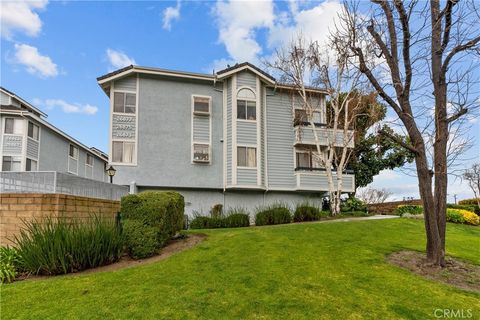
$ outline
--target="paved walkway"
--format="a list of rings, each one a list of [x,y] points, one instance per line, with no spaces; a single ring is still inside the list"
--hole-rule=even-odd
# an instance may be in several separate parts
[[[389,219],[400,218],[399,216],[395,215],[373,215],[375,216],[361,217],[353,217],[337,219],[318,221],[314,221],[317,223],[340,222],[358,221],[369,220],[378,220]]]

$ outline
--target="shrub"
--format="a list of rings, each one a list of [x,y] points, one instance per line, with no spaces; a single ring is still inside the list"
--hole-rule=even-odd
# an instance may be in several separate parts
[[[341,202],[341,211],[344,212],[362,211],[365,212],[367,211],[367,207],[365,203],[361,200],[357,198],[353,197],[346,199],[342,204]]]
[[[418,205],[399,205],[395,211],[396,214],[402,216],[406,215],[404,214],[416,215],[423,214],[423,207]]]
[[[249,227],[250,221],[249,215],[244,209],[240,208],[233,208],[226,211],[224,216],[216,217],[212,217],[202,216],[195,212],[195,217],[192,221],[190,227],[193,229],[201,229],[224,228]]]
[[[19,267],[19,256],[17,250],[13,248],[7,247],[0,247],[0,283],[10,283],[16,278]]]
[[[452,216],[457,220],[461,221],[462,219],[458,218],[458,214],[462,216],[463,220],[462,222],[452,221],[450,222],[463,223],[464,223],[472,225],[479,225],[480,223],[480,218],[474,213],[470,211],[459,209],[448,208],[447,211],[447,221],[450,221],[448,216],[452,217]]]
[[[469,205],[451,204],[447,204],[447,208],[456,209],[461,209],[473,212],[478,215],[480,215],[480,207],[479,207],[476,205]]]
[[[126,240],[126,244],[129,254],[134,258],[144,258],[155,254],[170,239],[179,231],[182,230],[184,223],[184,200],[183,196],[176,192],[168,192],[146,191],[138,194],[128,195],[122,198],[121,203],[121,218]]]
[[[219,218],[223,216],[223,205],[221,204],[216,204],[211,208],[210,212],[210,216],[213,218]]]
[[[465,221],[465,220],[462,214],[456,211],[451,209],[447,209],[446,219],[448,222],[457,223],[464,223]]]
[[[293,220],[291,214],[289,207],[284,204],[278,203],[262,208],[260,208],[257,212],[255,216],[255,225],[259,226],[266,225],[284,224],[289,223]]]
[[[21,266],[26,272],[46,275],[65,274],[112,263],[120,258],[123,248],[123,239],[119,228],[113,219],[100,218],[94,216],[86,221],[72,220],[56,220],[49,218],[39,221],[25,222],[26,228],[21,230],[20,236],[15,238]]]
[[[475,198],[470,198],[472,199],[467,199],[461,200],[457,203],[460,205],[473,205],[478,206],[478,202],[477,200],[479,199]]]
[[[322,212],[319,208],[314,206],[307,203],[302,203],[304,204],[298,204],[295,209],[293,217],[293,221],[296,222],[311,221],[315,221],[320,220],[322,216],[324,216],[325,212]]]

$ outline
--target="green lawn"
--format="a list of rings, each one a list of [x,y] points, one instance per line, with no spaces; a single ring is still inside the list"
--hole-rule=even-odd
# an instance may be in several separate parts
[[[471,293],[426,280],[385,263],[385,256],[390,252],[404,249],[423,250],[424,242],[423,221],[404,219],[389,220],[296,224],[279,226],[208,230],[209,238],[196,247],[156,263],[112,272],[52,278],[44,280],[19,282],[1,287],[1,318],[58,319],[314,319],[322,318],[331,319],[425,319],[434,318],[434,309],[473,309],[473,319],[480,318],[479,294]],[[447,243],[447,254],[480,264],[480,228],[448,224]]]

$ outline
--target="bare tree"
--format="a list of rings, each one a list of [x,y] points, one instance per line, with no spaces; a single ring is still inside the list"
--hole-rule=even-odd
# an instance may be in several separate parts
[[[277,51],[276,60],[272,63],[266,62],[267,66],[279,72],[282,81],[291,85],[295,88],[292,102],[293,113],[299,106],[304,112],[304,117],[301,121],[306,123],[313,134],[316,149],[315,156],[325,169],[328,184],[331,214],[336,216],[340,211],[340,197],[343,191],[344,172],[353,152],[353,130],[362,102],[361,86],[359,80],[361,75],[358,70],[352,69],[348,63],[348,51],[337,43],[337,49],[332,52],[327,53],[315,42],[308,43],[301,35],[296,40],[292,42],[288,48]],[[324,119],[327,128],[318,127],[315,121],[315,113],[324,112],[325,103],[318,103],[323,99],[311,88],[322,89],[327,95],[328,115],[324,114]],[[300,126],[298,133],[302,134],[301,130],[308,130]],[[332,54],[335,62],[331,64]]]
[[[465,58],[468,53],[478,53],[480,38],[478,23],[478,12],[474,1],[466,1],[461,4],[455,0],[447,0],[442,8],[439,0],[433,0],[426,2],[396,0],[392,1],[372,0],[371,12],[360,12],[358,2],[349,1],[345,3],[344,10],[336,27],[335,39],[342,41],[349,39],[353,62],[366,77],[384,100],[398,116],[408,134],[410,142],[396,141],[414,154],[420,194],[423,203],[425,218],[427,260],[434,265],[445,266],[445,254],[446,204],[448,173],[447,168],[449,155],[447,149],[452,148],[451,139],[452,126],[466,114],[472,101],[476,100],[475,93],[469,90],[476,74],[472,72],[478,64],[469,63]],[[432,129],[431,137],[433,144],[432,162],[429,161],[428,135],[423,130],[430,125]],[[433,101],[434,108],[418,106],[428,98]],[[423,115],[428,119],[423,122],[420,120]]]
[[[358,191],[356,195],[358,198],[367,204],[371,204],[384,203],[393,193],[384,188],[382,189],[376,189],[372,188],[368,187],[370,188],[365,188]]]
[[[474,196],[477,202],[478,207],[480,207],[480,163],[474,163],[470,169],[465,170],[463,177],[468,183],[470,187],[474,194]]]

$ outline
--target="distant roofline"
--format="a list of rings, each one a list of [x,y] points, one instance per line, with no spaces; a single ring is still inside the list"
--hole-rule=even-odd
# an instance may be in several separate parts
[[[286,83],[278,83],[274,77],[249,62],[244,62],[226,68],[219,71],[214,74],[209,74],[188,72],[158,68],[133,65],[128,66],[103,75],[97,78],[98,84],[105,90],[106,88],[104,84],[119,78],[127,76],[133,73],[149,74],[171,76],[183,78],[212,81],[223,81],[224,78],[232,74],[245,69],[249,69],[264,79],[269,86],[289,90],[295,90],[294,86]],[[327,94],[326,90],[322,88],[305,87],[306,90],[312,92],[317,92]]]
[[[1,86],[0,85],[0,90],[5,92],[5,93],[18,100],[28,108],[32,109],[34,112],[38,113],[44,117],[48,117],[48,115],[42,111],[32,105],[20,97],[16,94],[9,90]]]

